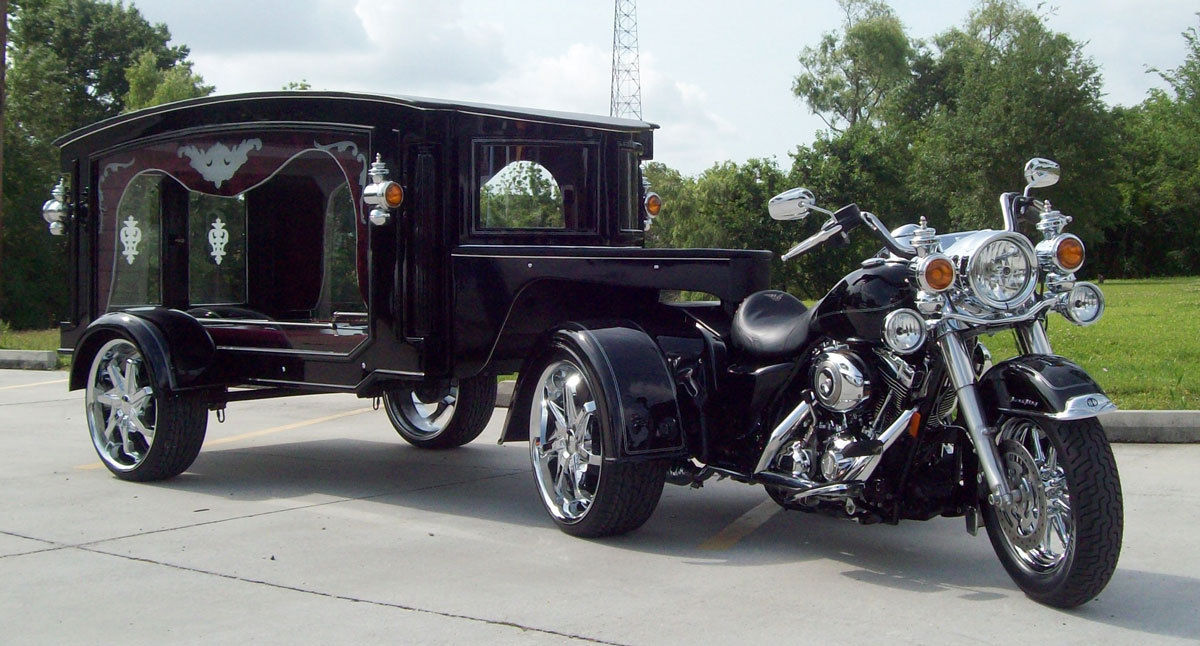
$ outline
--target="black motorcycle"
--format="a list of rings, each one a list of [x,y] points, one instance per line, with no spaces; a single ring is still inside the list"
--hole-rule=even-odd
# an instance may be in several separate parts
[[[623,326],[563,329],[529,365],[538,369],[522,378],[518,399],[528,402],[530,450],[538,488],[549,515],[569,534],[596,536],[630,531],[651,516],[665,482],[696,486],[715,474],[764,488],[784,508],[835,515],[864,523],[963,515],[972,535],[982,522],[1005,568],[1029,597],[1052,606],[1072,607],[1092,599],[1108,583],[1119,556],[1124,518],[1116,462],[1097,415],[1117,408],[1082,368],[1053,353],[1044,327],[1047,314],[1055,310],[1077,325],[1091,325],[1103,315],[1104,297],[1094,284],[1074,280],[1085,258],[1081,239],[1062,230],[1071,219],[1029,192],[1058,181],[1058,164],[1035,158],[1025,166],[1025,192],[1001,195],[1004,228],[938,235],[924,220],[889,232],[877,217],[852,204],[832,212],[817,207],[812,192],[798,187],[770,200],[769,215],[778,220],[801,220],[814,211],[829,216],[821,230],[783,254],[784,261],[864,227],[882,239],[885,249],[846,277],[811,308],[784,291],[759,291],[742,300],[732,318],[686,309],[691,335],[658,332],[639,322],[645,338]],[[1014,330],[1020,355],[993,365],[979,335]],[[663,460],[657,450],[638,460],[638,447],[663,448],[658,438],[682,437],[682,459]],[[1018,231],[1018,221],[1035,218],[1043,239],[1035,245]]]

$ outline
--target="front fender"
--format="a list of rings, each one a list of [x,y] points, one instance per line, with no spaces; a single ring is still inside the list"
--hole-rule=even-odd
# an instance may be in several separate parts
[[[662,353],[651,338],[632,322],[607,324],[571,323],[558,330],[549,338],[568,344],[591,363],[607,401],[612,404],[617,422],[611,444],[605,447],[610,455],[623,459],[677,457],[686,456],[685,444],[675,385]],[[537,379],[551,343],[543,343],[543,349],[526,362],[519,376],[500,442],[528,440],[532,401]]]
[[[103,315],[90,323],[76,343],[69,381],[69,390],[85,388],[92,360],[95,354],[106,341],[118,336],[133,340],[150,366],[156,388],[174,391],[197,385],[202,374],[213,362],[216,350],[211,338],[200,323],[184,312],[165,308],[139,308]]]
[[[999,413],[1038,415],[1063,420],[1081,419],[1116,410],[1116,406],[1104,393],[1100,386],[1078,365],[1062,357],[1049,355],[1024,355],[995,364],[979,381],[978,390],[991,423],[995,423]]]

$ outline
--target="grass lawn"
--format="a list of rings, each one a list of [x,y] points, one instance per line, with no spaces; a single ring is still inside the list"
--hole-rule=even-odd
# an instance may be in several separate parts
[[[1050,314],[1048,333],[1055,353],[1074,360],[1089,372],[1121,409],[1200,409],[1200,278],[1182,278],[1106,281],[1101,287],[1106,297],[1106,309],[1101,321],[1089,327],[1077,327],[1056,314]],[[997,361],[1014,353],[1016,346],[1010,333],[1000,333],[984,340]]]
[[[1101,286],[1107,298],[1106,311],[1100,322],[1087,328],[1076,327],[1057,314],[1049,315],[1049,336],[1055,352],[1076,361],[1088,371],[1122,409],[1200,409],[1200,277],[1135,280],[1110,280]],[[57,350],[59,336],[57,330],[15,332],[0,324],[0,349]],[[1010,333],[1000,333],[983,339],[997,361],[1013,355],[1016,346]]]

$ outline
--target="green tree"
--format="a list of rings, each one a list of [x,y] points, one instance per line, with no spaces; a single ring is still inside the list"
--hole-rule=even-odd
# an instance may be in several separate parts
[[[158,68],[166,71],[186,60],[188,48],[169,45],[170,35],[165,25],[148,23],[133,5],[92,0],[22,0],[12,2],[4,119],[3,240],[3,271],[0,275],[0,316],[18,327],[46,327],[65,314],[68,289],[64,239],[49,236],[39,212],[59,174],[58,152],[52,145],[54,139],[74,129],[123,111],[130,88],[126,72],[147,51],[157,59]]]
[[[887,95],[910,81],[910,61],[914,51],[900,21],[882,0],[838,0],[844,14],[842,32],[826,32],[818,46],[805,48],[798,59],[805,70],[794,79],[793,93],[800,98],[833,130],[838,132],[862,122],[877,120]]]
[[[509,164],[484,184],[481,190],[480,201],[481,222],[488,228],[561,228],[565,227],[563,195],[550,172],[539,164],[528,161],[517,161]]]
[[[129,90],[124,97],[124,110],[129,111],[181,100],[206,96],[214,90],[213,86],[205,85],[202,77],[194,73],[190,62],[178,62],[166,69],[160,69],[157,55],[151,51],[144,51],[126,71],[126,79],[129,85]]]

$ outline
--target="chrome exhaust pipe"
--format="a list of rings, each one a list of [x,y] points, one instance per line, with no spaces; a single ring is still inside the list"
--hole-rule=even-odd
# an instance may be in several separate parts
[[[792,438],[804,419],[812,415],[812,406],[806,401],[802,400],[777,426],[772,432],[756,466],[753,474],[757,475],[766,471],[772,461],[784,444]]]

